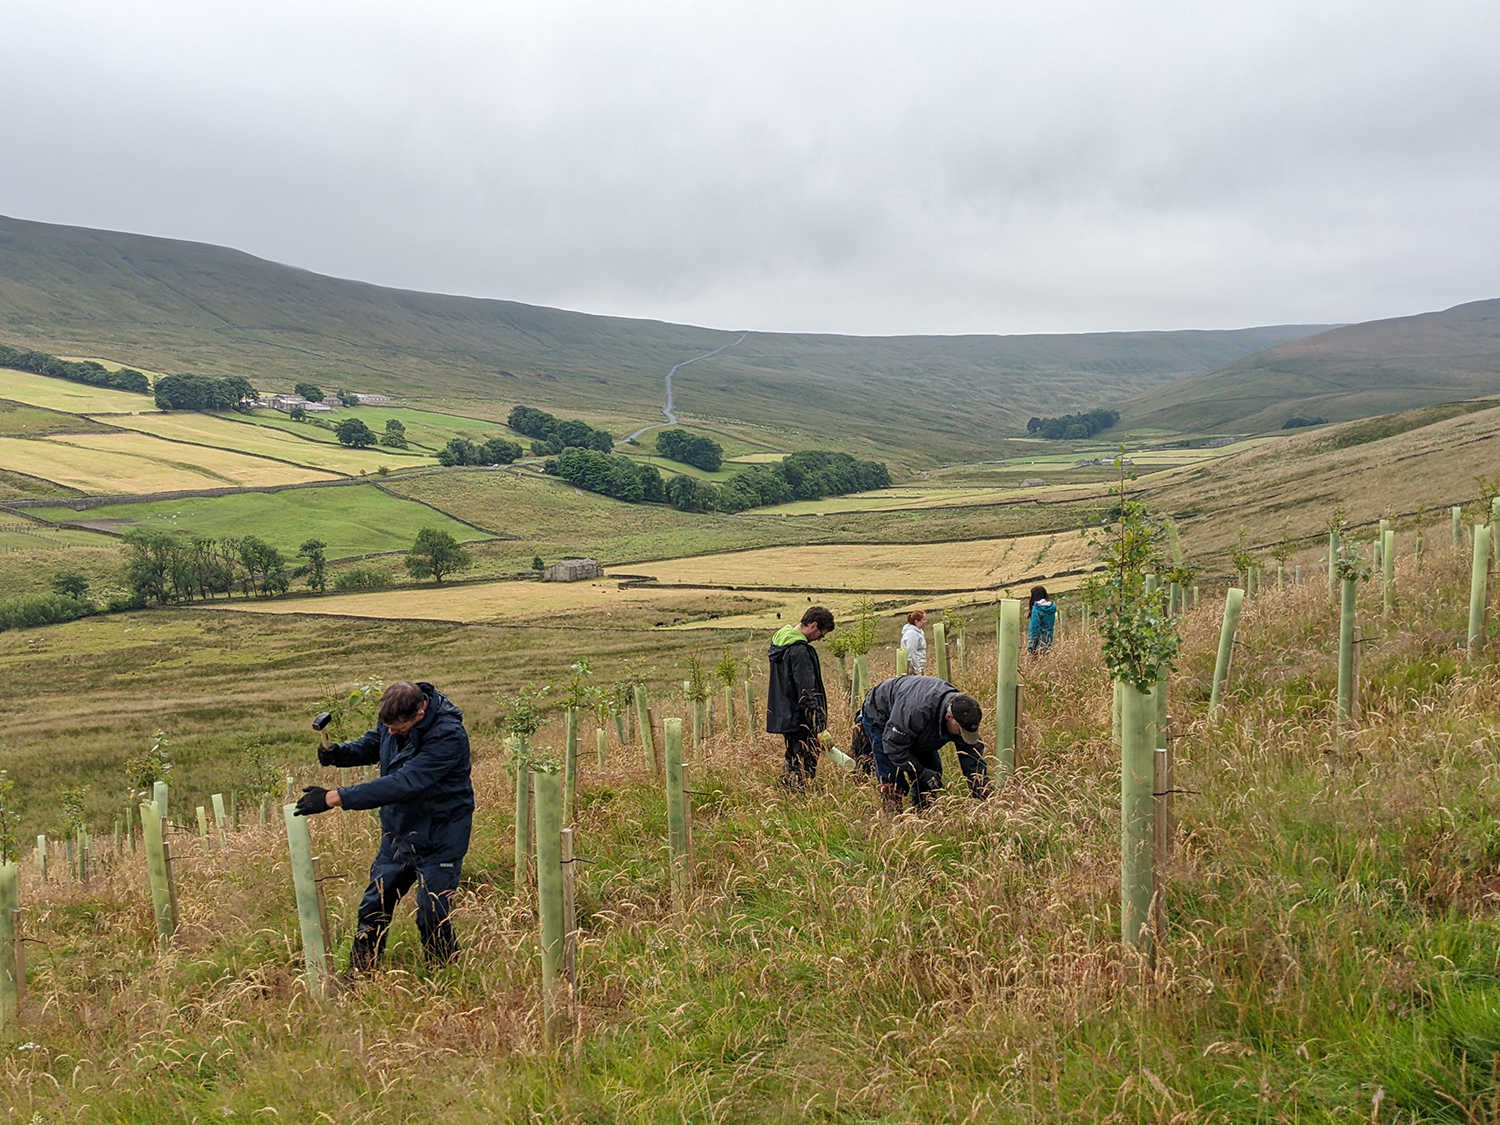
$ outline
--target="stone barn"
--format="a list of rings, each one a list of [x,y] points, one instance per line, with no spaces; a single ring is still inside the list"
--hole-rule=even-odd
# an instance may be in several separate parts
[[[570,582],[603,577],[604,572],[602,566],[591,558],[571,558],[563,560],[544,569],[542,576],[544,581]]]

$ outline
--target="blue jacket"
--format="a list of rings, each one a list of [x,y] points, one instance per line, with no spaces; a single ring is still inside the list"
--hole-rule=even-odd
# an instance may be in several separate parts
[[[460,710],[429,683],[417,684],[427,697],[427,710],[421,722],[404,736],[395,735],[382,723],[357,740],[332,746],[332,763],[343,768],[379,764],[380,778],[339,789],[344,809],[381,809],[382,845],[399,862],[459,860],[467,852],[475,805],[471,780],[470,744]]]
[[[1056,613],[1056,604],[1050,601],[1039,601],[1032,604],[1028,632],[1028,652],[1034,652],[1050,648],[1053,642]]]

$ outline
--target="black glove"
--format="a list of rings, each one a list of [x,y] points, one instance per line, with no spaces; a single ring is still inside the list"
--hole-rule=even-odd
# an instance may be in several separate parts
[[[331,745],[326,746],[320,746],[318,753],[318,760],[320,765],[326,767],[335,765],[335,748]]]
[[[936,771],[921,769],[918,773],[916,787],[919,791],[930,792],[943,788],[942,775]]]
[[[295,805],[294,816],[306,816],[319,814],[329,811],[330,807],[327,802],[327,788],[312,786],[304,788],[302,796]]]

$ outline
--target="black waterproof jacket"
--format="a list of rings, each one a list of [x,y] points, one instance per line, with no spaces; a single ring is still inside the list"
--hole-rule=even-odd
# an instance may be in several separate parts
[[[469,740],[459,708],[428,683],[417,683],[428,699],[424,719],[405,736],[394,735],[382,722],[358,740],[331,746],[331,763],[344,768],[380,764],[380,778],[340,789],[343,807],[350,810],[381,808],[382,846],[399,862],[460,860],[468,848],[474,808]]]
[[[984,748],[981,743],[971,747],[958,736],[947,733],[945,720],[951,698],[960,692],[954,685],[936,677],[905,675],[881,681],[867,694],[861,710],[862,715],[883,732],[882,751],[901,776],[914,777],[920,768],[929,768],[924,763],[938,760],[942,745],[953,742],[960,752],[962,766],[972,757],[976,760],[976,768],[983,763]]]
[[[769,733],[798,735],[811,737],[826,729],[828,708],[818,655],[812,644],[793,627],[782,627],[772,639],[768,653],[769,676],[766,729]]]

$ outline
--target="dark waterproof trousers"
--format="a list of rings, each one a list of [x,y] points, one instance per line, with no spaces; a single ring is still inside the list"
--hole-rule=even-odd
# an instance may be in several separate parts
[[[462,860],[401,862],[395,859],[387,845],[383,844],[371,868],[370,883],[359,908],[356,934],[351,955],[351,969],[357,971],[373,969],[380,959],[396,905],[409,889],[416,888],[416,920],[425,954],[430,961],[445,962],[456,956],[458,949],[456,933],[450,919],[451,901],[459,882]]]
[[[804,737],[787,733],[784,737],[786,745],[783,783],[790,786],[798,786],[815,778],[820,747],[815,736]]]
[[[900,776],[896,767],[883,752],[883,730],[867,719],[861,710],[858,719],[871,748],[876,777],[880,784],[894,784],[899,795],[896,803],[898,812],[901,800],[910,794],[913,808],[921,808],[926,804],[931,794],[919,786],[912,786],[911,779]],[[957,750],[958,761],[973,796],[981,797],[987,793],[989,783],[987,766],[981,753],[976,753],[966,745],[960,745]],[[937,775],[937,783],[940,788],[943,766],[940,749],[927,752],[918,750],[915,756],[915,764],[918,770],[929,771]]]

